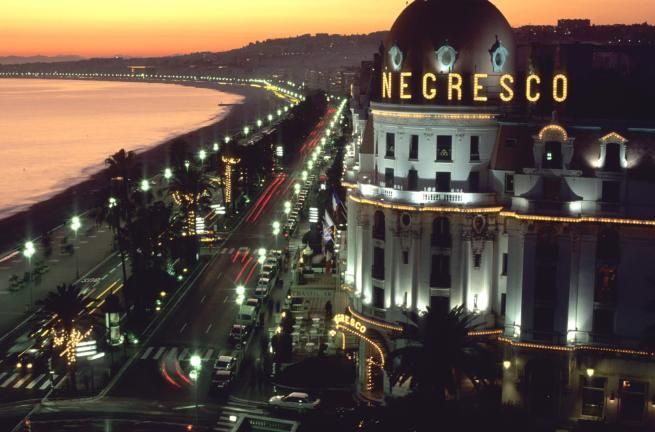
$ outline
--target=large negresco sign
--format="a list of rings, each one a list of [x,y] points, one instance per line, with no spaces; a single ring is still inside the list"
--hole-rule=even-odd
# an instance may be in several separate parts
[[[483,103],[489,101],[489,75],[481,73],[473,74],[471,78],[471,85],[464,86],[464,77],[458,73],[437,74],[433,73],[425,73],[421,76],[416,76],[411,72],[382,72],[382,100],[389,100],[393,99],[410,100],[420,97],[426,101],[440,101],[458,102],[463,100],[465,90],[470,91],[470,99],[476,102]],[[552,92],[552,100],[557,103],[564,103],[568,97],[568,77],[563,74],[557,74],[550,79],[543,78],[536,74],[530,74],[520,83],[514,75],[504,74],[499,77],[495,74],[494,79],[497,83],[495,91],[502,103],[511,103],[516,98],[518,86],[523,86],[520,93],[524,94],[527,101],[533,103],[539,102],[544,97],[546,81],[550,81]],[[420,77],[420,88],[416,88],[418,83]]]
[[[360,333],[363,334],[366,332],[367,328],[357,320],[350,316],[343,314],[338,314],[334,316],[334,320],[337,326],[345,326],[355,330]]]

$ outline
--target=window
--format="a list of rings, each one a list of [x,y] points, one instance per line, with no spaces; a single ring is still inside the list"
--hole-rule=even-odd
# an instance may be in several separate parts
[[[379,142],[377,137],[376,136],[375,145],[375,155],[376,157],[379,153],[378,152]]]
[[[385,259],[384,253],[384,249],[379,247],[374,247],[373,254],[373,259],[372,278],[380,280],[384,280],[385,272],[384,257]]]
[[[561,143],[556,141],[550,141],[545,143],[544,153],[542,163],[543,168],[554,169],[562,169],[563,158],[561,148]]]
[[[517,139],[513,138],[506,138],[504,142],[505,147],[510,148],[515,148],[517,145]]]
[[[432,255],[432,262],[430,282],[430,287],[441,288],[450,288],[450,257],[446,255],[438,255],[434,254],[436,255]]]
[[[405,265],[409,263],[409,253],[408,251],[404,251],[402,252],[403,260],[403,264],[405,264]]]
[[[605,159],[604,170],[616,172],[621,170],[620,151],[620,144],[616,143],[610,143],[606,145],[606,155]]]
[[[432,237],[431,245],[434,247],[442,247],[447,248],[451,247],[452,242],[450,230],[450,226],[448,218],[442,217],[433,220]]]
[[[470,161],[475,162],[480,161],[479,146],[480,137],[478,136],[471,136],[470,145]]]
[[[393,188],[394,186],[394,169],[390,168],[386,168],[388,169],[385,169],[385,187],[388,188]]]
[[[418,175],[416,170],[414,169],[410,169],[408,173],[408,190],[411,191],[418,191]]]
[[[384,289],[380,287],[375,286],[373,289],[373,306],[376,308],[380,309],[384,309],[385,307],[385,296]]]
[[[506,297],[507,297],[506,293],[502,293],[501,296],[500,310],[501,316],[505,316],[506,314]]]
[[[641,422],[643,418],[646,399],[646,396],[648,392],[648,387],[647,383],[626,379],[621,379],[619,383],[620,399],[620,406],[619,419],[625,422],[632,422],[636,423]]]
[[[501,274],[502,276],[506,276],[507,275],[508,261],[508,253],[503,253],[502,258],[501,270]]]
[[[616,266],[609,264],[602,264],[597,268],[596,279],[596,286],[594,298],[594,301],[598,303],[611,304],[615,304],[617,297],[617,270]]]
[[[585,376],[581,376],[582,398],[582,410],[581,414],[585,416],[596,417],[600,418],[603,417],[605,397],[605,391],[606,379],[597,377],[590,378]]]
[[[390,158],[394,158],[395,156],[395,134],[391,133],[387,133],[386,136],[386,152],[385,157]]]
[[[514,193],[514,175],[512,174],[505,174],[505,183],[504,190],[505,188],[505,193],[512,194]]]
[[[620,200],[620,183],[611,181],[603,181],[602,186],[602,201],[609,203],[618,203]]]
[[[418,160],[419,156],[419,136],[417,135],[412,135],[410,140],[410,144],[409,159],[412,160]]]
[[[452,162],[452,136],[445,136],[439,135],[441,136],[437,136],[437,162]]]
[[[448,172],[438,172],[436,175],[436,188],[438,192],[450,192],[451,174]]]
[[[472,193],[478,193],[480,190],[480,173],[477,171],[474,171],[470,172],[468,181],[469,183],[469,192]]]
[[[386,231],[385,224],[385,217],[383,211],[376,211],[374,215],[373,236],[374,239],[385,240],[385,235]]]
[[[474,268],[478,268],[478,270],[481,266],[481,262],[482,256],[480,253],[474,253],[473,256],[473,260]]]
[[[601,335],[608,335],[613,334],[614,330],[614,311],[610,309],[595,309],[593,316],[593,327],[592,332]]]

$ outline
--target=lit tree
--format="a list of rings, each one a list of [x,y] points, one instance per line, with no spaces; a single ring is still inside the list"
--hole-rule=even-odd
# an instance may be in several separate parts
[[[92,334],[94,322],[93,317],[87,309],[87,305],[78,286],[63,284],[56,287],[56,291],[51,292],[43,299],[37,302],[40,307],[40,313],[43,319],[49,322],[48,327],[52,350],[65,359],[71,376],[71,382],[75,382],[76,345]]]

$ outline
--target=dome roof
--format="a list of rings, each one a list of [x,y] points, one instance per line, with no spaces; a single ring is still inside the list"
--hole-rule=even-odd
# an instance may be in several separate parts
[[[476,73],[488,73],[491,80],[497,83],[500,76],[507,73],[514,73],[515,47],[512,29],[508,22],[501,12],[487,0],[414,0],[397,18],[383,44],[383,70],[395,72],[411,72],[416,76],[427,72],[438,73],[459,73],[466,76]]]

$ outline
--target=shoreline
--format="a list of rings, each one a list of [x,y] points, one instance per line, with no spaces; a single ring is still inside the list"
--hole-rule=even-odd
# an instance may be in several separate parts
[[[27,209],[0,220],[0,255],[13,250],[23,241],[39,237],[43,234],[63,224],[74,213],[82,213],[95,207],[96,201],[95,193],[105,185],[105,169],[94,174],[90,174],[88,178],[42,201],[36,203]],[[224,85],[214,83],[166,82],[172,84],[217,90],[245,97],[242,104],[228,106],[229,112],[221,118],[207,125],[184,134],[170,137],[151,148],[137,154],[137,161],[142,163],[147,172],[153,173],[161,170],[166,162],[170,143],[179,138],[185,139],[192,150],[202,145],[206,146],[221,140],[227,133],[239,131],[244,123],[251,121],[269,110],[263,106],[271,107],[270,97],[274,97],[262,89],[242,86]],[[119,146],[113,152],[120,151]]]

